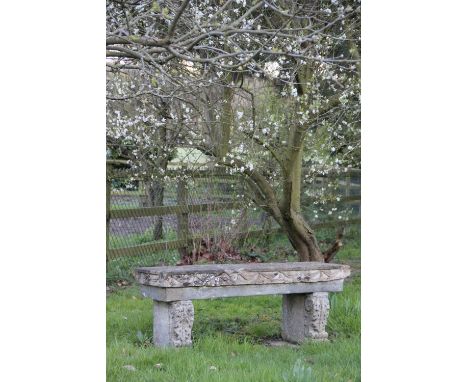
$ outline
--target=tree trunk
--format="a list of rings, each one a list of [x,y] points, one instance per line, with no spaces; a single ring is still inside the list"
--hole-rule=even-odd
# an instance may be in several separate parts
[[[313,261],[324,262],[324,257],[319,247],[313,231],[300,214],[283,213],[283,222],[282,226],[286,233],[290,242],[295,250],[296,250],[300,261]]]
[[[148,186],[149,184],[148,194],[150,207],[164,206],[164,181],[160,178],[149,181]],[[157,154],[158,158],[152,170],[153,171],[160,169],[164,173],[166,172],[168,164],[168,157],[160,153],[167,149],[167,129],[162,125],[157,132],[157,137],[160,146]],[[153,234],[152,236],[153,240],[161,240],[163,237],[163,216],[155,216],[153,223]],[[168,108],[167,104],[162,104],[162,114],[166,115],[168,112]]]
[[[301,209],[302,164],[303,150],[303,140],[298,140],[299,133],[296,131],[291,132],[290,140],[292,147],[288,165],[283,177],[283,199],[281,205],[281,220],[280,224],[284,229],[287,234],[289,240],[294,248],[298,253],[299,261],[315,261],[324,262],[324,257],[319,247],[313,231],[302,216]]]
[[[178,240],[184,240],[188,244],[189,230],[189,213],[178,213],[177,216],[177,234]],[[188,195],[187,182],[185,179],[181,178],[178,182],[177,187],[177,204],[180,206],[187,206],[187,199]],[[184,259],[188,254],[188,245],[178,248],[179,254],[181,259]]]
[[[162,180],[154,180],[147,183],[147,187],[148,205],[150,207],[163,206],[164,196],[164,186]],[[152,236],[153,240],[159,240],[163,238],[163,216],[155,216],[154,219],[153,233]]]

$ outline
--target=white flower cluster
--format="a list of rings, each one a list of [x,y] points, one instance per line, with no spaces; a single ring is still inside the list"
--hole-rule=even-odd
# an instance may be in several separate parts
[[[271,61],[265,63],[263,71],[268,78],[273,79],[278,77],[280,73],[281,65],[277,62],[276,61],[272,62]]]

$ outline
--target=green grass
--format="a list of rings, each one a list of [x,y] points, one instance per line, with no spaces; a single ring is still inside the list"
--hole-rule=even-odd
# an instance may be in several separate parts
[[[192,348],[170,349],[159,349],[151,346],[152,326],[152,301],[141,298],[136,286],[112,294],[108,297],[107,310],[107,381],[283,381],[283,375],[292,376],[292,369],[297,360],[301,360],[312,369],[314,381],[360,381],[360,278],[355,278],[347,283],[343,292],[332,296],[328,330],[331,340],[327,343],[310,343],[295,347],[269,347],[264,344],[265,340],[280,338],[281,296],[265,296],[194,301],[196,316],[193,331],[194,344]],[[131,364],[137,371],[129,371],[123,367]],[[212,365],[217,370],[209,370]],[[155,367],[160,363],[162,368]]]
[[[345,382],[360,381],[360,278],[358,272],[351,279],[347,280],[342,293],[331,294],[330,300],[331,306],[327,329],[331,340],[326,343],[309,343],[294,347],[273,347],[265,345],[268,340],[280,339],[281,311],[281,296],[265,296],[204,300],[194,300],[195,318],[193,333],[194,347],[175,349],[159,349],[151,346],[152,328],[152,301],[142,298],[136,286],[118,290],[107,297],[107,381],[172,381],[176,382],[189,381],[200,382],[221,381],[225,382],[286,381]],[[337,261],[356,265],[359,261],[359,230],[349,234],[344,247],[337,257]],[[300,372],[310,367],[312,371],[312,379],[301,379]],[[126,370],[125,365],[132,365],[136,371]],[[304,366],[298,372],[298,362]]]
[[[169,250],[167,251],[161,251],[154,253],[144,255],[140,255],[136,257],[129,256],[127,257],[122,257],[110,260],[107,265],[106,282],[109,285],[113,285],[119,280],[125,280],[128,282],[133,282],[134,278],[132,273],[135,268],[147,266],[170,265],[175,265],[179,258],[179,253],[175,250]]]
[[[160,242],[173,240],[177,240],[177,235],[176,231],[171,229],[167,230],[163,233],[163,237],[159,240],[153,240],[153,227],[150,227],[140,234],[132,234],[123,236],[121,235],[109,235],[109,248],[119,248],[135,246],[151,242]]]
[[[177,250],[169,250],[165,251],[160,251],[153,253],[141,254],[137,256],[130,256],[111,259],[107,264],[106,280],[107,284],[113,284],[119,280],[125,280],[129,282],[134,281],[132,274],[134,268],[143,266],[174,265],[179,259],[179,255]],[[153,231],[151,227],[141,234],[134,234],[125,236],[109,235],[109,246],[111,249],[116,248],[128,247],[135,246],[151,242],[155,242],[167,241],[176,239],[176,232],[173,230],[164,231],[164,236],[161,240],[153,241]]]

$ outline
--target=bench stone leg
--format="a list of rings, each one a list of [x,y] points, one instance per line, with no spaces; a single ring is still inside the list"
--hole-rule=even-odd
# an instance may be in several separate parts
[[[154,301],[153,320],[153,341],[155,346],[162,347],[173,347],[188,346],[192,345],[192,339],[191,337],[194,318],[194,308],[191,300],[186,301],[166,302]]]
[[[297,294],[283,295],[283,305],[282,336],[284,340],[295,343],[301,343],[307,340],[327,340],[328,334],[325,330],[329,312],[328,292],[317,292],[310,294]]]

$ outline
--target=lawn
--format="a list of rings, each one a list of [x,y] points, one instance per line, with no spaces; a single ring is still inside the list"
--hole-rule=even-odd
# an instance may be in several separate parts
[[[137,287],[116,288],[107,298],[107,381],[198,381],[240,381],[317,381],[344,382],[360,380],[360,278],[358,268],[360,250],[358,236],[353,236],[338,255],[336,262],[350,263],[355,270],[352,277],[346,281],[343,293],[330,294],[331,309],[327,329],[331,341],[324,343],[309,343],[298,346],[271,346],[271,342],[280,339],[281,314],[281,296],[262,296],[194,301],[195,317],[193,332],[194,347],[175,349],[159,349],[151,346],[152,328],[152,301],[142,298]]]

